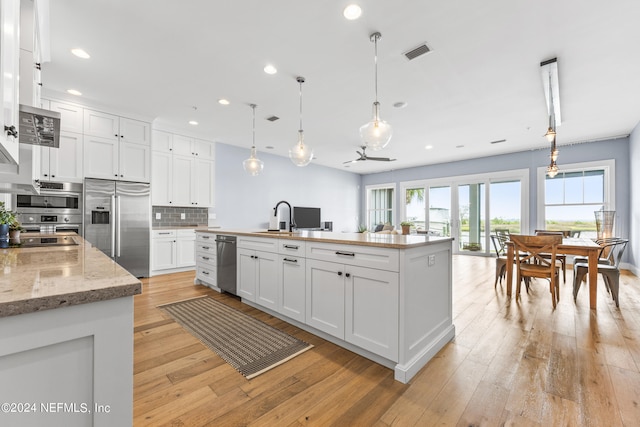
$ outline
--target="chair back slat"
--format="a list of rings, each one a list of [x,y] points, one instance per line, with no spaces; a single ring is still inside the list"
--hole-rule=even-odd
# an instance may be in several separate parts
[[[563,234],[541,235],[532,236],[528,235],[517,235],[511,234],[511,240],[514,244],[514,248],[516,252],[516,260],[521,263],[524,262],[530,262],[534,260],[542,265],[548,266],[555,265],[555,257],[557,250],[557,246],[562,243]],[[551,259],[542,255],[552,254]],[[521,257],[518,256],[520,252],[526,254]]]

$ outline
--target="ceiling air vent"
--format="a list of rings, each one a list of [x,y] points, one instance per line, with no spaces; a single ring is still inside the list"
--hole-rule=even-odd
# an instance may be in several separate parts
[[[423,43],[423,44],[404,53],[404,55],[408,60],[412,60],[418,57],[430,52],[432,50],[425,44],[427,43]]]
[[[279,120],[279,117],[275,116],[276,115],[270,116],[265,119],[271,122],[273,122]]]

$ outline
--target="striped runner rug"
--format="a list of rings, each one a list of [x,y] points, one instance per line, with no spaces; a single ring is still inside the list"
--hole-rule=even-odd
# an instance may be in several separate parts
[[[248,379],[252,378],[277,366],[310,349],[314,346],[309,344],[275,328],[244,313],[219,302],[208,296],[196,298],[163,305],[158,307],[173,318],[178,323]]]

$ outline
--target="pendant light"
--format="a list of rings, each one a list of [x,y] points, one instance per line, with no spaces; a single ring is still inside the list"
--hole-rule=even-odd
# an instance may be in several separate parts
[[[546,172],[548,177],[553,178],[557,175],[559,171],[558,167],[556,163],[558,156],[558,151],[556,145],[555,116],[554,107],[552,86],[551,81],[551,71],[549,74],[549,102],[550,106],[549,113],[549,126],[546,134],[544,135],[551,144],[550,163],[548,167]]]
[[[302,123],[302,85],[305,81],[304,77],[297,77],[296,80],[300,86],[299,96],[300,102],[300,125],[298,133],[298,142],[289,151],[289,157],[296,166],[303,167],[307,165],[311,162],[313,156],[313,152],[312,148],[304,143],[304,135]]]
[[[253,140],[249,158],[243,161],[243,167],[246,172],[253,176],[259,175],[262,171],[264,166],[264,162],[257,158],[256,154],[255,139],[255,111],[257,105],[253,104],[248,105],[252,108],[253,112]]]
[[[374,44],[374,64],[375,96],[375,100],[373,104],[373,115],[372,120],[360,128],[360,136],[363,143],[372,150],[376,151],[385,148],[388,144],[392,135],[392,128],[388,123],[380,119],[379,113],[377,65],[377,43],[381,36],[380,32],[376,32],[370,35],[370,39]]]

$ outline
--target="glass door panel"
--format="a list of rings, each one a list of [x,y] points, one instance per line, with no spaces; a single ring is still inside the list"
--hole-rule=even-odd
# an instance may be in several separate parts
[[[430,187],[428,200],[429,204],[429,210],[428,214],[429,224],[428,231],[433,235],[449,237],[451,236],[451,186],[442,186],[440,187]]]
[[[509,233],[519,234],[521,230],[521,184],[519,180],[495,182],[490,183],[490,202],[489,206],[490,214],[490,230],[492,234],[496,234],[496,230],[500,231],[505,230]]]
[[[414,229],[421,232],[425,230],[426,219],[425,200],[425,191],[424,187],[416,187],[414,188],[409,188],[405,189],[405,220],[413,223],[412,229]]]
[[[459,250],[463,252],[469,251],[474,252],[481,252],[485,251],[484,243],[486,239],[485,232],[485,183],[474,183],[472,184],[463,184],[458,186],[458,207],[459,221],[458,238]]]

